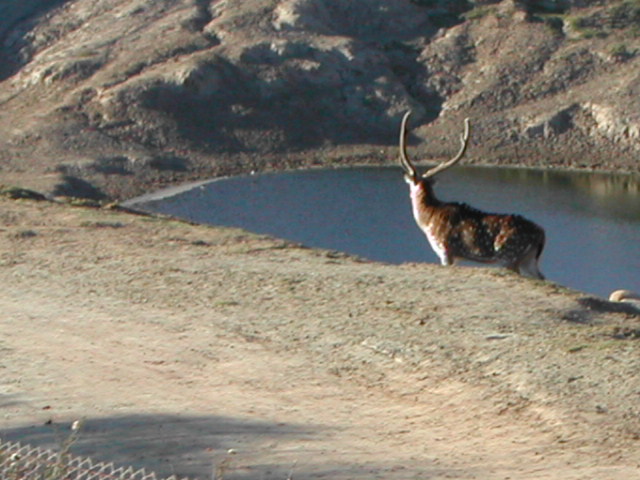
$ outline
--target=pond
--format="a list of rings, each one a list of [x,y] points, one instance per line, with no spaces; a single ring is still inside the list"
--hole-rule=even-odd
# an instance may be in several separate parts
[[[314,170],[264,174],[220,179],[156,193],[128,201],[126,205],[142,210],[171,215],[200,223],[237,227],[294,241],[308,246],[342,251],[373,260],[397,264],[405,262],[439,262],[413,220],[407,186],[398,167],[364,167],[332,170]],[[434,190],[441,200],[464,202],[489,212],[521,214],[545,228],[547,241],[540,265],[543,272],[549,280],[586,292],[606,297],[611,291],[624,288],[640,292],[640,178],[636,176],[575,172],[502,168],[458,167],[440,175]]]

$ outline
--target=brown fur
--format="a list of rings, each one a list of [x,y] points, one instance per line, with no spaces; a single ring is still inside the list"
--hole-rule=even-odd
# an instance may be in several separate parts
[[[544,278],[538,267],[538,262],[545,243],[545,233],[541,227],[519,215],[486,213],[462,203],[445,203],[437,199],[432,189],[432,179],[441,172],[452,167],[462,159],[467,149],[470,136],[470,121],[466,118],[464,132],[460,138],[460,149],[455,156],[420,175],[408,157],[406,150],[407,122],[411,112],[407,111],[402,120],[400,130],[400,163],[405,173],[405,178],[410,187],[413,212],[417,224],[423,231],[443,265],[450,265],[458,259],[466,259],[479,262],[500,264],[514,271],[540,279]]]
[[[430,180],[418,179],[412,186],[412,201],[416,222],[425,233],[444,264],[450,264],[459,259],[464,259],[487,263],[497,263],[517,272],[540,278],[544,278],[536,265],[545,245],[545,233],[541,227],[521,216],[512,214],[497,214],[484,212],[462,203],[444,203],[435,198]]]

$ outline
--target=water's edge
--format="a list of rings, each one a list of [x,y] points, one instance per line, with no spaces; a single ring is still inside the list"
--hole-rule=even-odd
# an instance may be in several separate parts
[[[132,199],[123,205],[130,208],[175,216],[199,223],[237,227],[294,241],[308,246],[339,250],[373,260],[391,263],[438,261],[412,219],[406,186],[398,167],[352,167],[348,168],[302,170],[220,178],[183,185]],[[620,288],[640,290],[640,177],[626,174],[616,175],[594,172],[485,167],[458,167],[440,176],[435,188],[439,198],[449,201],[462,201],[489,212],[518,213],[542,225],[547,232],[547,246],[542,258],[542,270],[549,279],[576,289],[605,296],[611,291]]]

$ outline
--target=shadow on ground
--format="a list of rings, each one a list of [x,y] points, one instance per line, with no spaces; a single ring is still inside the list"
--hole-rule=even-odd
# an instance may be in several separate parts
[[[353,452],[340,451],[315,444],[314,439],[326,432],[323,427],[311,425],[304,427],[289,424],[254,421],[215,416],[147,415],[130,415],[126,416],[84,420],[78,435],[70,449],[73,455],[91,459],[94,463],[112,463],[117,467],[131,467],[155,473],[158,479],[174,475],[179,478],[207,480],[217,478],[232,480],[246,480],[258,478],[266,480],[283,480],[291,478],[325,478],[348,479],[391,478],[432,478],[442,474],[455,476],[455,470],[435,465],[427,458],[400,464],[387,463],[384,455],[385,447],[381,444],[381,455],[367,462]],[[2,442],[18,442],[23,445],[59,451],[72,436],[71,423],[51,423],[41,425],[0,430]]]
[[[88,419],[83,422],[77,439],[71,447],[71,453],[78,456],[89,457],[96,462],[112,462],[117,465],[132,466],[137,469],[143,468],[160,476],[175,475],[202,478],[212,478],[215,466],[227,457],[229,449],[237,449],[238,455],[244,452],[263,451],[266,445],[276,444],[282,439],[294,436],[302,440],[312,437],[313,433],[297,426],[213,416],[147,415],[129,415],[129,416]],[[51,423],[43,425],[0,430],[0,437],[4,441],[18,442],[36,447],[59,450],[71,435],[71,423]]]
[[[562,319],[569,322],[573,323],[589,325],[596,323],[602,314],[617,313],[621,313],[627,315],[631,318],[640,318],[640,310],[631,305],[621,302],[612,302],[594,297],[582,297],[577,300],[577,308],[568,311],[563,314]]]

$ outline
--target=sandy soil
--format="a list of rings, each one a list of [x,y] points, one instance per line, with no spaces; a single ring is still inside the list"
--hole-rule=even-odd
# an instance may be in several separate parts
[[[524,279],[502,271],[425,265],[392,266],[367,262],[333,252],[318,251],[232,229],[195,226],[173,220],[44,202],[0,199],[0,386],[1,438],[50,447],[58,446],[74,420],[86,420],[72,451],[95,459],[146,468],[159,474],[215,478],[256,479],[317,478],[360,479],[631,479],[640,476],[640,317],[631,310],[548,283]]]

